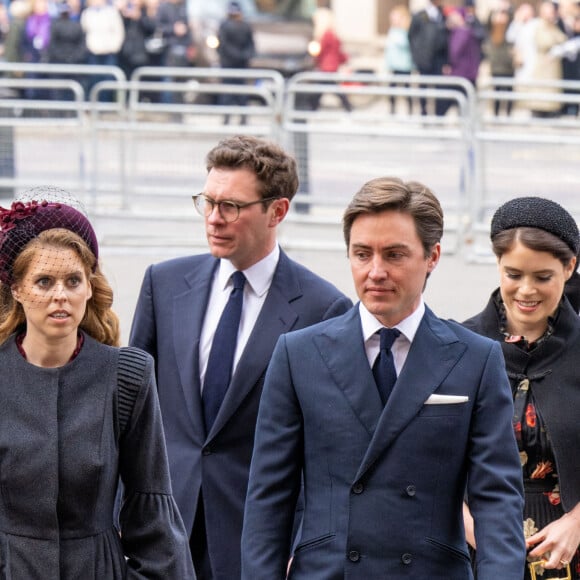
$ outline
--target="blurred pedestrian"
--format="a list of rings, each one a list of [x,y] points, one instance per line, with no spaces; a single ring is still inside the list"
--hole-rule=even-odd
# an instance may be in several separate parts
[[[477,81],[482,55],[482,45],[485,35],[484,28],[474,13],[472,0],[467,0],[464,6],[460,7],[449,6],[445,10],[446,24],[449,31],[448,42],[448,65],[444,71],[445,74],[465,79],[475,88]],[[446,112],[450,108],[454,106],[459,107],[458,103],[451,99],[446,99],[441,106],[442,110]],[[453,89],[467,96],[465,87],[459,86]]]
[[[563,48],[562,64],[563,68],[563,81],[580,82],[580,4],[574,0],[561,0],[558,4],[558,26],[566,36],[568,40]],[[562,103],[562,113],[571,116],[577,116],[579,109],[579,103]],[[575,95],[580,94],[578,89],[565,88],[564,93]]]
[[[87,5],[81,14],[80,21],[85,34],[87,49],[87,63],[93,65],[117,66],[119,53],[124,40],[124,28],[122,19],[117,7],[110,3],[110,0],[87,0]],[[90,77],[86,92],[89,92],[96,83],[107,78],[106,75],[95,74]],[[103,91],[100,95],[102,101],[113,101],[112,91]]]
[[[193,65],[196,52],[193,33],[189,23],[186,4],[184,0],[162,0],[157,9],[157,26],[162,35],[164,43],[162,65],[171,68],[185,68]],[[162,101],[167,104],[183,102],[183,93],[178,91],[163,91],[162,96]],[[172,82],[176,79],[170,75],[163,79],[167,82]],[[181,119],[181,116],[176,116],[175,119]]]
[[[531,76],[532,80],[562,81],[563,76],[561,55],[555,55],[551,51],[554,47],[565,42],[567,38],[557,25],[557,16],[556,9],[551,0],[544,0],[540,5],[538,11],[538,21],[534,34],[534,47],[535,51],[534,64]],[[561,93],[561,88],[538,85],[537,87],[530,87],[530,100],[526,102],[526,106],[531,110],[533,117],[548,118],[559,116],[561,109],[561,105],[558,101],[546,99],[533,99],[533,92],[549,95]]]
[[[565,285],[576,269],[576,258],[580,249],[580,238],[576,222],[569,212],[553,201],[538,197],[524,197],[508,201],[495,212],[491,224],[491,241],[500,276],[499,286],[481,312],[463,323],[470,329],[494,340],[501,345],[513,396],[513,428],[519,449],[525,496],[523,527],[529,552],[528,558],[538,573],[536,577],[580,579],[580,453],[580,425],[577,418],[580,405],[580,379],[577,360],[580,349],[580,318],[565,296]],[[526,580],[532,577],[529,565],[521,573]],[[569,575],[553,575],[553,571],[566,569]],[[475,546],[479,552],[480,540],[476,537]],[[522,578],[522,576],[500,576],[507,578]]]
[[[163,30],[158,21],[158,9],[160,4],[160,0],[142,0],[142,8],[153,26],[153,30],[148,34],[144,40],[145,48],[147,55],[148,66],[155,67],[160,67],[164,65],[165,55],[166,41],[163,34]],[[139,97],[144,101],[158,103],[161,101],[163,94],[157,90],[142,90]],[[145,81],[158,80],[158,77],[149,78],[145,77],[140,78]]]
[[[400,4],[393,7],[390,12],[389,17],[390,26],[386,38],[384,56],[385,69],[388,73],[396,75],[410,75],[414,68],[408,34],[411,18],[409,10],[406,5]],[[396,96],[390,96],[391,114],[395,114],[396,110]],[[409,83],[391,83],[390,87],[410,87]],[[408,113],[412,115],[412,97],[407,97],[408,109]]]
[[[163,65],[164,51],[166,41],[163,37],[163,31],[159,25],[158,20],[158,9],[160,4],[160,0],[143,0],[143,7],[145,10],[147,17],[151,20],[154,25],[154,30],[145,38],[145,48],[148,54],[148,58],[151,66],[159,67]]]
[[[0,477],[2,481],[1,572],[2,579],[108,579],[193,580],[186,533],[172,495],[152,358],[136,348],[119,348],[119,320],[111,309],[113,292],[99,266],[97,236],[73,196],[55,187],[37,187],[23,193],[9,209],[0,208],[0,408]],[[118,530],[114,523],[114,506],[119,476],[125,486]]]
[[[4,45],[4,58],[6,62],[24,62],[23,41],[27,19],[31,12],[31,4],[26,0],[12,0],[8,8],[9,20],[9,27],[6,33]],[[22,73],[14,72],[11,76],[22,76]]]
[[[513,18],[513,11],[510,0],[497,0],[495,4],[490,11],[487,22],[487,39],[484,45],[484,53],[489,63],[491,78],[513,80],[514,74],[514,57],[513,44],[507,39],[507,32]],[[494,99],[493,108],[494,115],[498,116],[504,102],[500,99]],[[500,92],[512,92],[512,85],[494,85],[492,90]],[[508,99],[504,105],[506,115],[510,116],[513,106],[513,101]]]
[[[412,57],[418,71],[421,75],[438,76],[443,75],[448,68],[448,32],[442,6],[442,0],[430,0],[425,8],[413,14],[408,33]],[[446,114],[448,104],[445,99],[435,99],[435,114],[439,116]],[[420,97],[421,115],[427,115],[427,98]]]
[[[514,47],[514,58],[515,76],[516,80],[520,80],[527,81],[532,77],[532,73],[535,66],[536,51],[535,44],[535,33],[539,20],[536,16],[536,11],[534,6],[528,2],[524,2],[515,10],[514,17],[508,28],[506,34],[506,38]]]
[[[446,20],[449,31],[448,44],[448,61],[449,63],[448,74],[467,79],[475,88],[482,56],[481,47],[483,38],[481,33],[482,29],[477,23],[469,23],[466,18],[466,12],[464,8],[454,8],[449,10]]]
[[[326,24],[326,28],[321,31],[319,42],[319,50],[315,62],[315,67],[317,71],[325,73],[334,73],[339,71],[340,67],[348,62],[348,55],[344,52],[341,40],[337,35],[333,18],[329,18]],[[352,112],[352,106],[346,94],[339,92],[336,95],[345,111]],[[312,110],[317,110],[320,105],[320,101],[322,97],[322,93],[312,95]],[[322,84],[336,84],[332,81],[322,81]]]
[[[0,5],[0,62],[4,61],[4,50],[6,37],[9,29],[10,24],[7,5],[2,3]]]
[[[49,11],[48,0],[32,0],[32,11],[26,21],[23,39],[23,45],[24,61],[35,64],[47,62],[47,57],[50,40],[51,18]]]
[[[73,65],[86,63],[87,58],[85,36],[83,29],[79,22],[70,18],[71,14],[71,7],[67,1],[60,1],[56,6],[57,16],[53,19],[50,31],[51,37],[48,52],[48,62],[56,64],[69,64]]]
[[[24,62],[32,64],[39,64],[48,62],[48,51],[50,40],[51,17],[49,13],[48,4],[48,0],[32,0],[32,10],[26,20],[22,42],[22,56]],[[34,87],[24,88],[24,94],[27,99],[45,99],[49,97],[49,91],[45,89]],[[45,74],[39,72],[26,72],[25,77],[31,79],[41,79],[45,78]]]
[[[52,21],[51,28],[51,38],[48,50],[48,62],[54,64],[78,65],[87,63],[87,56],[85,34],[79,21],[71,19],[71,8],[67,1],[61,1],[56,5],[57,15]],[[57,100],[73,100],[74,94],[68,89],[52,89],[52,97]],[[81,82],[79,75],[61,74],[57,78],[67,78]]]
[[[246,69],[250,66],[251,60],[255,55],[255,48],[253,31],[251,26],[244,18],[240,3],[236,1],[229,1],[226,18],[221,22],[218,33],[218,53],[221,67],[225,69]],[[225,106],[238,106],[243,107],[247,105],[248,99],[246,94],[226,93],[222,96],[221,104]],[[224,84],[236,87],[243,87],[247,81],[242,77],[237,78],[227,77],[222,80]],[[246,124],[246,115],[241,114],[240,124]],[[225,114],[224,123],[228,124],[230,120],[230,114]]]
[[[143,0],[119,0],[118,7],[122,17],[125,33],[119,56],[119,65],[129,80],[133,72],[137,68],[149,65],[149,56],[147,52],[145,43],[146,39],[154,33],[156,25],[155,20],[149,17],[146,7]]]

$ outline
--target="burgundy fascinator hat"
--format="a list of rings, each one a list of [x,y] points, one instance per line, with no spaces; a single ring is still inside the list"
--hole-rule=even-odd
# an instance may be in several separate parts
[[[43,231],[56,228],[62,228],[73,232],[83,239],[95,256],[95,268],[98,257],[98,242],[94,231],[79,201],[66,191],[52,186],[39,186],[23,192],[12,204],[10,209],[0,208],[0,281],[8,285],[12,284],[12,267],[15,259],[28,243]]]

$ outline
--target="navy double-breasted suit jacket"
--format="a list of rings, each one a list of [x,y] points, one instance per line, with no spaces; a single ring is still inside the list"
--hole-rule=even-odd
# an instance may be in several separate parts
[[[499,345],[452,323],[437,318],[427,307],[394,390],[383,410],[364,347],[358,306],[344,316],[280,337],[268,371],[260,408],[249,484],[242,543],[242,579],[247,580],[276,580],[285,578],[294,503],[304,480],[304,515],[289,575],[292,580],[387,580],[412,579],[465,580],[472,578],[462,519],[462,502],[466,494],[476,521],[478,580],[522,580],[525,556],[522,522],[522,489],[520,464],[511,423],[513,410],[511,394]]]
[[[163,417],[174,496],[187,529],[191,533],[201,487],[203,491],[208,548],[215,580],[234,580],[240,577],[240,543],[243,514],[258,406],[267,366],[278,337],[284,332],[305,327],[345,312],[353,303],[332,285],[290,259],[282,250],[267,297],[236,369],[222,405],[209,434],[204,434],[198,353],[200,336],[214,274],[219,262],[209,254],[179,258],[151,266],[146,271],[135,313],[129,342],[147,351],[155,357],[160,405]]]

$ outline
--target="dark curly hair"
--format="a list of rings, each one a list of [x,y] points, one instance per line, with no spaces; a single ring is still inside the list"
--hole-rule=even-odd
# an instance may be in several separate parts
[[[206,167],[208,172],[212,169],[238,169],[245,168],[255,173],[259,186],[259,193],[262,198],[285,198],[292,200],[298,189],[298,179],[296,163],[294,158],[275,143],[247,135],[239,135],[222,139],[206,156]]]

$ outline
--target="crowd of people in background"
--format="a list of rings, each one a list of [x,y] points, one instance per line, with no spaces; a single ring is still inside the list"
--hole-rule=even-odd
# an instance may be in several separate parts
[[[107,65],[120,67],[128,79],[136,68],[143,66],[189,66],[195,64],[196,52],[194,40],[184,0],[87,0],[13,0],[6,6],[0,2],[0,45],[3,49],[1,57],[4,61],[18,63],[79,64]],[[84,88],[88,90],[103,76],[93,75]],[[23,96],[31,98],[39,97],[30,91]]]
[[[482,72],[482,62],[487,63],[486,73],[495,78],[521,81],[525,91],[525,81],[536,80],[580,80],[580,2],[569,0],[514,3],[510,0],[492,0],[488,11],[476,10],[474,0],[466,0],[460,5],[442,0],[429,0],[423,9],[411,14],[406,4],[394,5],[389,16],[389,28],[386,36],[383,70],[395,74],[458,76],[475,85]],[[117,65],[129,77],[136,68],[146,65],[180,67],[200,65],[198,51],[184,0],[5,0],[0,6],[0,58],[8,62]],[[345,71],[349,58],[334,24],[330,7],[323,4],[313,15],[313,37],[320,45],[320,52],[314,63],[314,69],[324,72]],[[244,45],[243,49],[234,48],[241,61],[232,63],[220,43],[222,66],[246,68],[255,54],[251,28],[233,8],[225,21],[228,29],[243,27]],[[531,95],[527,106],[536,117],[578,114],[578,104],[536,99]],[[494,102],[494,114],[512,114],[512,101],[505,99]],[[435,104],[435,115],[445,115],[451,102],[440,99]],[[494,90],[509,91],[514,87],[512,81],[495,84]],[[346,95],[339,95],[342,107],[349,112],[352,106]],[[427,99],[420,99],[420,114],[427,114]],[[27,89],[25,97],[38,98],[37,89]],[[88,81],[87,89],[102,78],[96,76]],[[560,92],[559,88],[542,88],[542,92]],[[414,108],[411,99],[407,99],[409,113]],[[396,101],[391,98],[391,111],[395,112]],[[319,108],[319,97],[312,108]]]
[[[385,45],[385,70],[394,74],[409,74],[416,70],[420,75],[453,76],[464,78],[475,86],[480,75],[482,62],[488,62],[490,77],[517,80],[567,80],[580,81],[580,4],[572,0],[563,0],[557,4],[547,0],[536,6],[524,1],[516,10],[509,0],[496,0],[483,21],[478,17],[473,0],[466,0],[462,6],[444,5],[443,0],[431,0],[425,8],[411,15],[405,5],[397,5],[391,11],[390,26]],[[561,105],[558,101],[541,100],[535,101],[531,98],[527,105],[534,116],[543,117],[563,114],[578,115],[578,106],[572,103]],[[444,115],[450,106],[448,101],[439,98],[435,105],[435,115]],[[494,86],[495,91],[512,91],[513,82]],[[420,99],[421,114],[427,114],[427,99]],[[511,115],[512,102],[505,99],[505,114]],[[498,100],[494,103],[494,114],[500,114],[502,101]],[[558,93],[560,88],[541,88],[542,92]],[[522,90],[538,90],[529,83]]]
[[[128,74],[136,67],[148,64],[162,64],[156,57],[160,49],[147,43],[157,32],[163,36],[163,49],[174,43],[174,37],[179,35],[178,25],[173,30],[178,14],[170,6],[175,4],[169,0],[161,5],[154,0],[119,0],[113,4],[107,0],[87,0],[82,6],[79,0],[63,0],[56,2],[45,0],[12,0],[7,7],[0,5],[0,11],[4,10],[4,16],[0,18],[5,62],[76,64],[95,64],[118,65]],[[189,28],[187,18],[183,18],[184,27]],[[170,51],[166,50],[166,56],[170,56]]]

